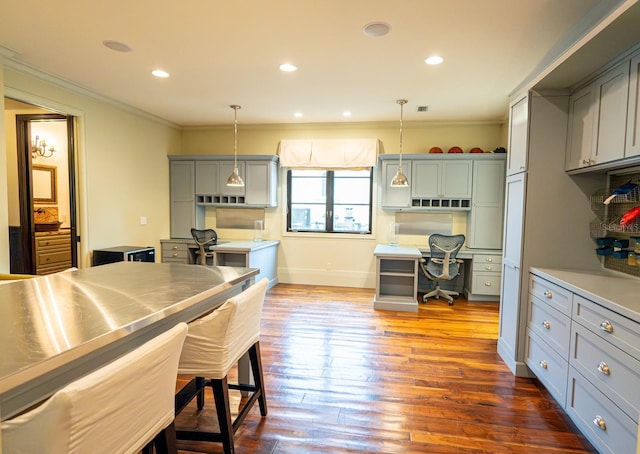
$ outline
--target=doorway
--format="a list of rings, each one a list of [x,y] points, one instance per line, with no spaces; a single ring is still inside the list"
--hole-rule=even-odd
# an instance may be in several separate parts
[[[48,274],[77,266],[77,244],[79,240],[77,235],[76,206],[74,117],[59,113],[15,113],[16,158],[14,195],[15,210],[20,212],[10,224],[10,268],[12,273]],[[49,112],[34,106],[24,105],[36,111]],[[5,99],[5,113],[7,104]]]

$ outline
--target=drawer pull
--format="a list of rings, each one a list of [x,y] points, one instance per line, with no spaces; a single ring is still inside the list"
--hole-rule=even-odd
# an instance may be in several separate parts
[[[608,365],[604,362],[600,362],[597,368],[599,372],[605,375],[609,376],[610,374],[610,369]]]
[[[486,281],[484,285],[488,287],[491,287],[492,283],[490,281]]]
[[[548,365],[546,361],[545,360],[541,360],[539,364],[541,368],[546,370],[548,367]]]
[[[550,322],[548,320],[544,320],[542,323],[542,325],[545,329],[549,330],[551,326],[550,327]]]
[[[600,329],[608,333],[612,333],[613,331],[613,326],[607,319],[600,324]]]
[[[172,256],[173,257],[178,257],[178,254],[177,253],[173,253]]]
[[[552,298],[552,292],[549,290],[548,290],[544,292],[544,296],[545,296],[550,299]]]
[[[485,270],[493,270],[493,267],[491,265],[487,265],[486,267],[485,265]]]
[[[603,417],[599,415],[596,415],[596,416],[593,421],[593,422],[598,428],[602,430],[606,430],[606,423]]]
[[[486,262],[492,262],[493,261],[492,258],[486,258]]]
[[[177,245],[173,245],[172,248],[173,250],[177,250],[178,248],[178,246]]]

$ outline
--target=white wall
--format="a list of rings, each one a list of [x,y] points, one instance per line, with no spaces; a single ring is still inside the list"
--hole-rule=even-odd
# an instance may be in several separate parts
[[[90,266],[90,251],[97,248],[122,245],[155,246],[159,251],[161,238],[169,238],[169,183],[167,155],[180,151],[180,132],[178,128],[163,121],[124,107],[55,79],[5,63],[4,72],[3,95],[77,116],[78,215],[79,219],[78,233],[81,237],[80,266]],[[5,122],[0,128],[0,173],[6,182],[7,167]],[[0,272],[9,272],[8,233],[0,235]],[[0,230],[8,232],[8,219],[7,202],[0,205]],[[7,201],[7,185],[0,184],[0,200]],[[147,225],[140,225],[140,216],[147,216]]]
[[[388,224],[394,221],[394,212],[378,208],[374,210],[373,234],[368,237],[349,235],[334,235],[287,233],[284,217],[286,202],[283,196],[286,192],[286,174],[282,168],[279,177],[279,204],[277,208],[267,209],[265,215],[265,239],[277,239],[281,241],[278,258],[278,275],[280,282],[290,283],[375,288],[375,262],[373,254],[376,244],[388,242]],[[382,152],[397,153],[399,144],[399,122],[359,123],[265,125],[238,125],[238,154],[277,154],[278,144],[281,139],[311,138],[378,138],[383,144]],[[452,146],[460,146],[466,151],[475,146],[488,150],[505,145],[504,128],[502,123],[476,122],[445,123],[403,122],[403,153],[427,153],[431,147],[438,146],[446,150]],[[233,131],[231,126],[187,128],[183,131],[181,155],[216,154],[233,154]],[[251,239],[251,230],[226,230],[216,229],[221,239]],[[466,213],[453,213],[452,233],[466,233]],[[399,244],[426,244],[426,237],[400,235]],[[206,211],[206,226],[215,229],[215,209],[211,208]],[[374,193],[374,206],[379,208],[380,189],[378,185],[379,172],[375,170],[374,174],[376,189]]]

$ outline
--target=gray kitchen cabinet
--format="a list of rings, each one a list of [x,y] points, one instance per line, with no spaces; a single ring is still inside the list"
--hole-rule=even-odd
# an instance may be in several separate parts
[[[278,168],[277,163],[273,160],[268,161],[245,161],[245,168],[246,175],[245,182],[245,203],[252,206],[277,207],[277,178]]]
[[[410,206],[411,186],[412,177],[411,172],[411,162],[405,159],[402,164],[402,173],[408,178],[410,185],[406,187],[391,187],[390,185],[397,171],[399,164],[399,160],[393,160],[383,160],[381,166],[381,179],[382,183],[381,204],[383,208],[407,208]]]
[[[528,129],[529,107],[529,95],[527,94],[516,99],[510,104],[509,117],[509,130],[507,162],[507,176],[526,171],[527,167],[528,145]]]
[[[505,155],[496,154],[488,157],[496,159],[478,159],[473,162],[472,191],[471,209],[468,215],[466,247],[470,248],[491,249],[502,249],[502,243],[505,173]]]
[[[566,151],[565,170],[569,171],[608,163],[625,157],[625,150],[627,114],[627,106],[629,95],[629,75],[630,61],[626,60],[607,71],[596,79],[590,84],[573,94],[570,98],[570,103],[567,146]]]
[[[625,157],[640,156],[640,54],[637,54],[631,58],[630,64],[629,95],[627,107],[627,120],[625,152]]]
[[[234,161],[220,160],[195,160],[196,176],[195,182],[196,188],[196,203],[203,205],[222,204],[227,205],[244,204],[245,187],[230,187],[225,184],[228,177],[232,173],[234,166]],[[246,179],[244,161],[238,161],[238,173],[244,179]]]
[[[456,159],[452,157],[447,157],[451,159],[433,160],[428,158],[424,159],[413,159],[411,163],[411,173],[412,177],[410,181],[411,191],[411,206],[415,208],[447,209],[469,209],[472,189],[472,161]]]
[[[170,230],[172,238],[191,238],[190,228],[201,228],[204,224],[204,214],[196,210],[195,199],[195,164],[193,160],[181,160],[177,161],[170,161]]]

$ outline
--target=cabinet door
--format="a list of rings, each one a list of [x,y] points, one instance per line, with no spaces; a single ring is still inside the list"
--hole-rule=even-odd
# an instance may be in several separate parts
[[[522,239],[523,235],[526,174],[522,173],[507,178],[506,186],[504,233],[502,267],[498,351],[507,364],[513,369],[518,356],[519,344],[518,340],[524,327],[519,316],[521,312],[521,303],[520,299],[522,272],[521,268],[522,252]],[[525,310],[522,314],[526,314]]]
[[[245,191],[245,202],[247,205],[271,207],[277,206],[277,166],[275,162],[271,161],[245,161],[246,170]]]
[[[629,60],[613,68],[594,82],[594,91],[597,110],[593,141],[595,147],[592,156],[596,164],[600,164],[622,158],[624,157],[625,137],[629,83]]]
[[[594,124],[593,104],[594,106],[594,88],[592,84],[574,93],[570,98],[569,105],[568,139],[565,160],[565,170],[577,169],[592,164],[591,157],[593,138]]]
[[[442,163],[441,180],[441,189],[440,193],[442,197],[463,198],[471,198],[472,188],[472,161],[445,161]]]
[[[505,161],[477,161],[473,163],[472,204],[468,219],[467,238],[467,247],[472,248],[498,249],[502,248],[503,210]]]
[[[509,145],[507,157],[507,175],[510,175],[525,171],[527,164],[528,142],[528,126],[529,108],[528,95],[511,104],[509,119]]]
[[[442,161],[424,160],[412,160],[411,173],[412,177],[410,181],[411,191],[411,197],[420,198],[442,197],[442,176],[441,171],[442,165]]]
[[[627,110],[626,137],[625,156],[627,157],[640,155],[640,54],[631,59],[630,71],[629,90],[628,106]]]
[[[399,161],[382,161],[382,173],[381,204],[383,208],[405,208],[410,206],[410,193],[412,177],[411,174],[411,161],[403,161],[402,166],[402,170],[405,176],[409,179],[410,185],[407,187],[391,187],[390,185],[397,171],[399,165]]]
[[[225,196],[243,196],[245,193],[245,187],[232,187],[225,184],[228,177],[232,174],[234,167],[234,161],[219,161],[219,180],[217,194]],[[237,164],[239,174],[246,184],[245,161],[238,161]]]
[[[218,192],[219,168],[219,162],[215,161],[195,161],[195,193],[199,195],[214,195]]]
[[[190,228],[196,227],[195,186],[195,167],[193,161],[170,161],[170,230],[172,238],[191,238]]]

